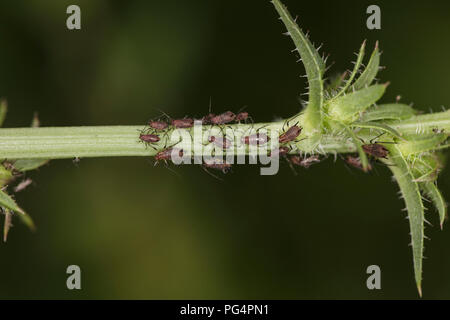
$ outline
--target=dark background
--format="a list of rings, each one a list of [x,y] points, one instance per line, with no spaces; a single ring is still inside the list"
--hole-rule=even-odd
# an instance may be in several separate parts
[[[197,167],[176,168],[179,177],[163,166],[155,167],[146,158],[83,158],[77,167],[69,160],[54,161],[30,175],[36,183],[16,198],[36,221],[39,230],[33,234],[18,222],[11,232],[8,243],[0,245],[0,298],[255,299],[301,299],[344,298],[369,299],[416,298],[408,224],[389,171],[380,165],[370,174],[362,174],[330,159],[295,176],[285,164],[276,176],[260,176],[258,166],[238,166],[221,183]],[[298,95],[305,92],[304,70],[290,51],[293,46],[269,1],[216,0],[164,1],[1,1],[0,6],[0,96],[7,97],[10,107],[6,127],[29,126],[34,111],[38,111],[43,126],[112,125],[135,125],[159,115],[159,108],[175,117],[206,114],[211,96],[214,111],[238,110],[245,105],[256,121],[269,121],[277,117],[287,117],[299,111]],[[304,1],[284,0],[291,12],[317,44],[324,43],[323,52],[331,53],[329,61],[336,61],[328,75],[350,68],[362,40],[368,39],[368,55],[378,39],[383,51],[382,62],[387,68],[379,76],[382,81],[392,81],[383,102],[392,102],[399,93],[405,103],[413,102],[418,109],[437,111],[450,104],[450,1]],[[426,216],[434,226],[425,230],[431,241],[426,241],[423,290],[425,298],[450,298],[450,231],[439,231],[437,215],[432,208]],[[79,4],[82,12],[82,31],[68,31],[65,25],[66,7],[71,4]],[[66,268],[71,263],[82,268],[82,291],[70,291],[65,288]],[[382,291],[369,291],[366,287],[366,267],[373,264],[380,265],[382,272]],[[366,7],[378,3],[382,11],[382,31],[371,31],[366,28]],[[449,170],[442,172],[439,184],[445,196],[450,199]]]

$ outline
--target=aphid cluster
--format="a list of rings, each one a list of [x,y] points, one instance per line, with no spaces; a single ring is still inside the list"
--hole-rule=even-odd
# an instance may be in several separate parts
[[[187,129],[192,128],[195,124],[196,119],[187,117],[179,119],[172,119],[166,115],[167,121],[159,119],[157,120],[150,120],[144,129],[139,133],[139,140],[147,145],[155,148],[155,145],[161,141],[161,135],[167,134],[168,131],[173,128],[180,129]],[[236,114],[231,111],[226,111],[226,112],[219,114],[210,113],[200,119],[201,123],[204,125],[222,125],[232,123],[237,123],[246,122],[250,117],[248,112],[239,112]],[[166,162],[171,160],[173,154],[178,154],[179,157],[183,157],[183,150],[164,146],[164,150],[158,152],[155,156],[156,163],[162,161]],[[214,144],[220,148],[224,149],[228,149],[232,146],[232,142],[228,138],[212,135],[208,137],[208,142]],[[218,163],[217,161],[212,163],[204,163],[202,168],[219,170],[224,173],[228,172],[231,167],[231,164],[223,163]],[[258,137],[248,136],[244,143],[256,143],[260,144],[268,141],[268,137],[264,137],[261,135],[256,136]]]
[[[160,139],[160,134],[166,132],[169,126],[167,122],[159,120],[150,120],[147,124],[147,125],[140,133],[139,137],[140,141],[146,144],[151,146],[151,145],[159,142],[161,138]]]
[[[172,119],[166,115],[167,121],[159,119],[149,121],[146,126],[140,133],[139,137],[140,141],[151,147],[155,148],[156,144],[160,143],[163,135],[167,134],[172,129],[187,129],[191,128],[199,121],[204,125],[221,126],[233,123],[247,122],[251,118],[248,112],[239,112],[235,114],[231,111],[227,111],[220,114],[209,113],[198,120],[187,117],[179,119]],[[308,168],[315,163],[321,162],[319,156],[315,155],[304,157],[297,155],[288,156],[292,149],[289,143],[296,142],[302,131],[302,128],[296,124],[289,126],[289,120],[285,124],[287,128],[278,136],[279,148],[269,151],[269,157],[280,156],[287,160],[292,169],[293,165]],[[240,144],[250,146],[261,146],[266,144],[271,140],[267,133],[260,132],[262,127],[254,133],[247,133],[240,138]],[[155,156],[155,162],[164,161],[166,164],[172,160],[172,156],[176,155],[182,158],[185,153],[182,148],[175,148],[176,144],[169,147],[164,146],[162,151],[159,151]],[[214,159],[213,161],[209,161],[203,160],[202,166],[204,170],[212,169],[220,171],[225,174],[231,170],[231,164],[221,160]],[[217,147],[224,150],[229,150],[233,145],[233,141],[223,136],[215,134],[208,135],[207,144],[213,144]],[[374,148],[373,152],[382,152]]]

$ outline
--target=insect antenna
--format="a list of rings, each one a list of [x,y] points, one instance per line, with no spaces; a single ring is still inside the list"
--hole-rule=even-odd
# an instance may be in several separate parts
[[[163,117],[164,115],[167,119],[168,120],[172,119],[167,113],[162,110],[158,108],[156,108],[157,110],[163,114]]]
[[[209,114],[211,114],[212,106],[212,96],[210,96],[209,103]]]
[[[165,161],[165,163],[164,167],[167,169],[177,177],[181,179],[182,179],[181,173],[180,175],[177,171],[176,171],[170,167],[167,161]]]
[[[286,160],[290,168],[294,175],[294,176],[298,176],[298,174],[297,170],[296,170],[291,162],[287,157]]]
[[[210,172],[207,168],[202,165],[203,166],[201,166],[204,171],[213,177],[223,182],[224,180],[220,178],[214,174]]]
[[[236,114],[237,114],[244,110],[249,106],[245,105],[239,109]]]
[[[385,132],[382,133],[376,137],[375,137],[368,142],[371,144],[373,144],[375,140],[377,140],[377,139],[387,133]],[[390,141],[376,141],[376,143],[394,144],[397,144],[397,142]]]

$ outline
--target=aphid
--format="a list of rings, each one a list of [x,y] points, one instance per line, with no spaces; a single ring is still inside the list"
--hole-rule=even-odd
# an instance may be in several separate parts
[[[37,112],[35,112],[33,116],[32,123],[31,122],[31,127],[35,128],[40,127],[40,122],[39,117]]]
[[[285,132],[279,136],[279,143],[285,143],[290,142],[294,140],[298,137],[302,130],[302,128],[296,125],[295,125],[291,127]]]
[[[302,158],[300,156],[296,155],[293,155],[288,158],[289,162],[295,165],[300,166],[301,166]]]
[[[26,188],[31,184],[32,184],[32,179],[28,178],[22,181],[14,188],[14,192],[17,192],[15,193],[22,191]]]
[[[74,157],[72,161],[75,166],[78,167],[81,161],[79,157]]]
[[[149,121],[148,126],[149,124],[149,127],[155,130],[160,131],[164,130],[168,127],[168,123],[167,123],[163,121]]]
[[[436,134],[441,134],[445,132],[445,130],[443,129],[434,128],[433,127],[432,132]]]
[[[279,156],[283,156],[289,153],[290,149],[290,148],[286,146],[282,146],[277,149],[272,150],[270,154],[272,157]]]
[[[215,116],[211,118],[210,123],[216,125],[225,124],[231,122],[235,120],[236,116],[233,112],[229,111],[228,111],[221,114]]]
[[[304,168],[308,168],[315,163],[319,163],[320,161],[320,159],[318,155],[314,155],[306,158],[303,158],[297,155],[293,155],[288,159],[292,164],[303,167]]]
[[[231,147],[232,143],[231,141],[223,137],[210,136],[208,140],[210,143],[214,143],[217,146],[223,149],[227,149]]]
[[[194,121],[192,118],[185,118],[183,119],[173,119],[171,122],[172,125],[177,128],[189,128],[193,127]]]
[[[249,117],[249,113],[247,112],[240,112],[236,114],[235,121],[237,122],[246,121]]]
[[[382,145],[377,143],[372,143],[374,144],[367,144],[362,146],[362,148],[364,152],[377,158],[384,158],[386,159],[388,154],[389,154],[388,150],[383,146]]]
[[[364,169],[362,165],[361,161],[359,157],[349,156],[348,155],[346,159],[344,159],[346,163],[356,168],[364,171]],[[367,167],[367,171],[373,170],[372,169],[372,165],[371,167],[370,162]]]
[[[152,134],[140,134],[139,139],[144,142],[147,143],[155,143],[160,141],[160,140],[159,136]]]
[[[213,169],[223,171],[221,172],[225,174],[228,173],[231,169],[232,164],[227,163],[217,159],[214,160],[209,162],[205,162],[203,163],[203,167],[207,169]]]
[[[207,124],[211,124],[211,119],[215,117],[216,115],[213,113],[209,113],[209,114],[205,116],[200,120],[202,120],[202,124],[206,125]]]
[[[301,161],[301,166],[305,168],[309,168],[312,165],[316,163],[320,163],[320,157],[317,155],[312,155],[312,156],[305,158]]]
[[[177,153],[177,151],[180,158],[183,157],[183,149],[169,148],[158,152],[155,156],[155,160],[158,161],[162,160],[166,160],[166,161],[171,159],[173,153]]]
[[[249,145],[261,145],[267,143],[270,139],[266,134],[262,133],[257,133],[251,135],[242,137],[242,143]]]

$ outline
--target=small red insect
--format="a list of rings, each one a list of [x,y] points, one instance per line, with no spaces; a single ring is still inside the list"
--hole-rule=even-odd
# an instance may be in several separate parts
[[[140,134],[139,139],[144,142],[147,143],[155,143],[160,141],[160,140],[159,136],[152,134]]]
[[[203,163],[203,167],[209,169],[213,169],[223,171],[221,172],[225,174],[228,173],[231,169],[231,164],[223,162],[223,161],[216,159],[211,161],[205,162]]]
[[[242,143],[249,145],[261,145],[267,143],[270,139],[266,134],[262,133],[257,133],[251,135],[242,137]]]
[[[149,121],[148,125],[149,125],[150,128],[160,131],[164,130],[168,127],[168,123],[167,123],[163,121]]]
[[[249,117],[249,113],[247,112],[240,112],[236,114],[235,121],[237,122],[246,121]]]
[[[172,156],[173,152],[174,153],[176,154],[178,151],[178,155],[180,158],[183,157],[183,150],[181,149],[173,148],[169,148],[159,152],[155,155],[155,159],[156,161],[165,160],[170,160]]]
[[[362,146],[362,148],[364,151],[364,152],[377,158],[384,158],[386,159],[389,153],[387,149],[383,146],[382,145],[377,143],[372,143],[374,144],[367,144]]]
[[[359,157],[348,156],[346,157],[348,158],[344,159],[346,163],[354,167],[363,171],[364,171],[364,169],[362,165],[361,161]],[[367,169],[368,171],[372,170],[372,167],[369,163]]]
[[[301,157],[297,155],[293,155],[288,158],[289,162],[290,162],[295,165],[300,166],[301,166],[302,159]]]
[[[279,143],[285,143],[290,142],[296,139],[300,134],[302,130],[302,128],[296,125],[295,125],[291,127],[285,132],[279,136]]]
[[[211,124],[217,125],[224,124],[234,121],[236,118],[236,116],[233,112],[229,111],[228,111],[221,114],[215,116],[210,119]]]
[[[304,168],[308,168],[312,165],[316,163],[320,163],[320,157],[318,155],[314,155],[303,159],[301,163],[301,164]]]
[[[194,120],[191,118],[185,118],[183,119],[175,119],[171,120],[171,123],[174,127],[179,128],[189,128],[193,127],[194,123]]]
[[[202,120],[202,124],[206,125],[207,124],[211,124],[211,119],[215,117],[216,115],[213,113],[209,113],[209,114],[205,116],[200,120]]]
[[[286,146],[282,146],[277,149],[272,150],[270,154],[273,157],[279,156],[283,156],[289,153],[290,149],[290,148]]]
[[[29,177],[21,182],[14,188],[14,192],[19,192],[27,188],[33,182]]]
[[[228,149],[231,147],[232,143],[231,141],[223,137],[210,136],[208,140],[210,143],[214,143],[217,146],[224,149]]]
[[[289,157],[289,159],[288,159],[292,164],[303,167],[304,168],[308,168],[315,163],[319,163],[320,161],[320,159],[318,155],[314,155],[306,158],[303,158],[297,155],[296,155]]]

